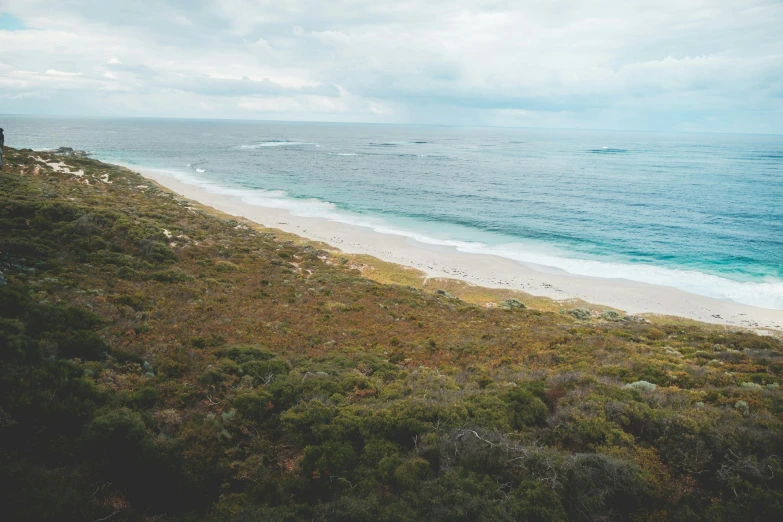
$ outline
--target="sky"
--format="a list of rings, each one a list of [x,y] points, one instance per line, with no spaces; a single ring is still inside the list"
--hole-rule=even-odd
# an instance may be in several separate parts
[[[439,0],[313,1],[291,0],[0,0],[0,114],[213,118],[372,122],[703,132],[783,133],[783,0],[517,0]]]

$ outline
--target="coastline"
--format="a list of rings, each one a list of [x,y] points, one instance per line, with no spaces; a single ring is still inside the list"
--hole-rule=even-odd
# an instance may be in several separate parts
[[[320,218],[298,216],[282,209],[249,204],[234,196],[210,192],[199,186],[186,183],[165,172],[129,165],[122,165],[167,189],[207,207],[311,240],[326,243],[348,254],[368,255],[384,261],[417,269],[431,278],[457,279],[481,287],[519,291],[560,301],[579,299],[596,305],[614,308],[633,314],[650,314],[680,317],[708,323],[740,327],[759,331],[770,330],[783,331],[783,310],[768,309],[698,295],[674,288],[621,279],[611,279],[575,275],[554,267],[540,267],[489,254],[467,253],[450,246],[438,246],[417,241],[411,238],[377,232],[369,228]]]

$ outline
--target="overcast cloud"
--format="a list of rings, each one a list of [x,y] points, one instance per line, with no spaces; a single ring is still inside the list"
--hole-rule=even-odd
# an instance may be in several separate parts
[[[440,1],[436,0],[355,1],[173,0],[0,0],[0,113],[65,114],[108,116],[153,116],[461,124],[620,129],[783,133],[783,3],[779,0],[661,0],[650,2],[611,0]]]

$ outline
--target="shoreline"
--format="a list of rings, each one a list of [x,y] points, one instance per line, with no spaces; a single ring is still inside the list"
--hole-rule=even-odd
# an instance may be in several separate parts
[[[765,329],[783,331],[783,310],[768,309],[698,295],[674,288],[627,280],[592,277],[572,274],[558,268],[532,265],[493,255],[463,252],[454,247],[433,245],[402,236],[381,233],[366,227],[315,217],[297,216],[284,209],[247,204],[238,197],[210,192],[199,186],[186,183],[165,172],[126,164],[122,166],[184,197],[227,214],[247,219],[264,226],[277,229],[314,241],[326,243],[348,254],[364,254],[392,263],[421,270],[430,278],[456,279],[481,287],[519,291],[560,301],[579,299],[595,305],[615,308],[633,314],[650,314],[681,317],[708,323],[740,327],[761,331]]]

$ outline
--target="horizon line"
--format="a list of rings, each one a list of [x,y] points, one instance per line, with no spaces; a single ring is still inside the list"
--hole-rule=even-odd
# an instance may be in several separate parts
[[[570,127],[545,127],[506,125],[434,123],[395,122],[338,121],[304,120],[271,119],[249,118],[224,118],[216,117],[212,118],[179,116],[116,116],[94,115],[58,114],[6,113],[0,113],[0,117],[60,118],[77,118],[101,120],[122,119],[200,121],[242,122],[339,125],[415,126],[428,127],[479,128],[516,129],[609,132],[657,133],[674,134],[742,135],[753,136],[783,136],[783,132],[746,132],[667,130],[626,129],[612,128]]]

